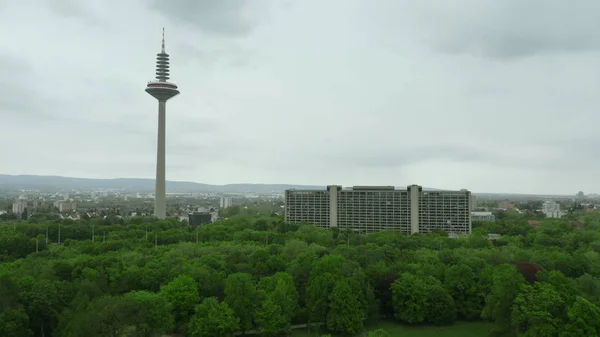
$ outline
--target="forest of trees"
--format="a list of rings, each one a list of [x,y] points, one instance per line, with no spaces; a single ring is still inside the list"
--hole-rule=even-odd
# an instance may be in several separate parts
[[[580,226],[571,225],[569,220],[545,220],[535,229],[526,220],[506,218],[489,225],[479,225],[469,237],[449,238],[442,233],[406,236],[393,232],[382,232],[365,235],[342,231],[287,224],[277,217],[239,216],[197,229],[182,229],[178,221],[136,217],[123,221],[95,218],[79,221],[56,220],[0,223],[0,337],[53,336],[191,336],[216,337],[244,333],[272,336],[289,334],[293,325],[310,324],[322,334],[345,336],[385,336],[383,331],[366,332],[365,327],[382,320],[395,320],[398,324],[419,325],[450,325],[457,321],[485,321],[494,323],[493,336],[598,336],[600,331],[600,215],[588,213]],[[503,235],[499,240],[488,240],[489,231]]]

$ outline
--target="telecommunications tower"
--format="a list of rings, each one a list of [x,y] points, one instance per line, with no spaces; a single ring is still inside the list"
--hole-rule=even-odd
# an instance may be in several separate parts
[[[146,92],[158,100],[158,131],[156,174],[155,191],[155,197],[154,216],[160,219],[166,219],[166,183],[165,164],[166,130],[166,101],[179,94],[178,87],[173,83],[167,81],[169,78],[169,56],[165,51],[164,28],[163,29],[162,44],[161,51],[157,56],[156,75],[156,79],[147,84]]]

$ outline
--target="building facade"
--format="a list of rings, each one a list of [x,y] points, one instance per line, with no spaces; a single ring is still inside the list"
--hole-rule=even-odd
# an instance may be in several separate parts
[[[554,201],[545,201],[542,206],[542,211],[544,214],[546,218],[561,218],[563,214],[560,209],[560,204]]]
[[[224,196],[220,198],[220,208],[223,209],[227,208],[233,205],[233,197],[228,196]]]
[[[27,201],[25,200],[18,200],[14,202],[12,206],[12,213],[20,215],[22,215],[27,207]]]
[[[470,200],[471,206],[470,206],[472,211],[476,210],[477,208],[477,200],[475,195],[473,194],[471,194]]]
[[[494,222],[495,220],[495,215],[491,212],[487,212],[482,211],[478,212],[471,212],[471,221],[488,222]]]
[[[64,212],[69,212],[74,211],[77,209],[75,201],[74,202],[71,198],[70,200],[63,200],[55,201],[54,203],[54,207],[58,208],[59,212],[63,213]]]
[[[195,227],[200,226],[207,224],[209,224],[213,222],[213,218],[211,213],[206,211],[203,211],[199,212],[194,212],[189,214],[188,217],[188,222],[191,227]]]
[[[406,234],[419,233],[427,233],[439,230],[449,233],[471,233],[471,192],[467,190],[453,191],[423,191],[422,186],[412,185],[404,189],[397,189],[392,186],[356,186],[349,188],[343,188],[338,185],[330,185],[324,190],[285,190],[285,221],[291,223],[308,223],[319,227],[347,229],[366,233],[384,230],[392,230],[402,232]]]
[[[202,207],[198,207],[196,211],[188,214],[188,224],[192,227],[200,226],[206,224],[213,223],[218,220],[219,214],[218,209],[212,207],[208,209]]]
[[[505,210],[510,209],[514,209],[517,207],[512,202],[505,200],[504,201],[500,201],[497,208]]]

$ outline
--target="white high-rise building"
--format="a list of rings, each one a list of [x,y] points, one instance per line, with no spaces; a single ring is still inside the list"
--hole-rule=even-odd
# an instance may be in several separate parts
[[[546,218],[561,218],[563,214],[560,209],[560,204],[554,201],[545,201],[542,206],[542,211],[544,214]]]
[[[471,209],[473,210],[477,209],[477,200],[475,195],[473,194],[471,194],[470,201],[471,205]]]
[[[233,197],[226,197],[224,196],[220,198],[220,208],[223,209],[227,208],[233,205]]]
[[[331,185],[323,190],[285,190],[285,221],[292,223],[309,223],[320,227],[346,229],[364,232],[373,232],[383,230],[393,230],[403,232],[407,234],[418,233],[426,233],[438,230],[450,233],[471,233],[471,192],[467,190],[453,191],[423,191],[422,186],[412,185],[404,189],[396,189],[392,186],[355,186],[351,188],[343,188],[337,185]]]
[[[27,207],[27,202],[28,201],[19,199],[20,200],[15,201],[12,206],[12,213],[20,215],[22,215]]]
[[[68,212],[76,210],[76,204],[74,200],[70,199],[66,200],[59,200],[54,202],[54,207],[58,208],[59,212]]]

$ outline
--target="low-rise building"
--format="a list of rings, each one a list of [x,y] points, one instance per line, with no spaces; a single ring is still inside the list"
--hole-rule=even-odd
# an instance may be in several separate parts
[[[492,212],[488,212],[481,211],[477,212],[471,212],[471,219],[472,221],[489,222],[494,222],[495,220],[495,216]]]
[[[505,201],[500,201],[498,205],[498,208],[505,210],[510,209],[515,209],[516,207],[513,203],[507,200],[503,200]]]
[[[55,207],[57,207],[61,213],[75,211],[76,209],[76,203],[72,200],[61,200],[56,202],[55,203]]]
[[[212,223],[218,220],[218,210],[214,208],[207,209],[200,207],[196,211],[188,214],[188,224],[192,227],[194,227]]]
[[[188,214],[188,222],[191,227],[195,227],[200,226],[207,224],[212,223],[212,216],[210,212],[195,212]]]
[[[502,237],[502,235],[494,233],[489,233],[488,236],[488,240],[496,240]]]

